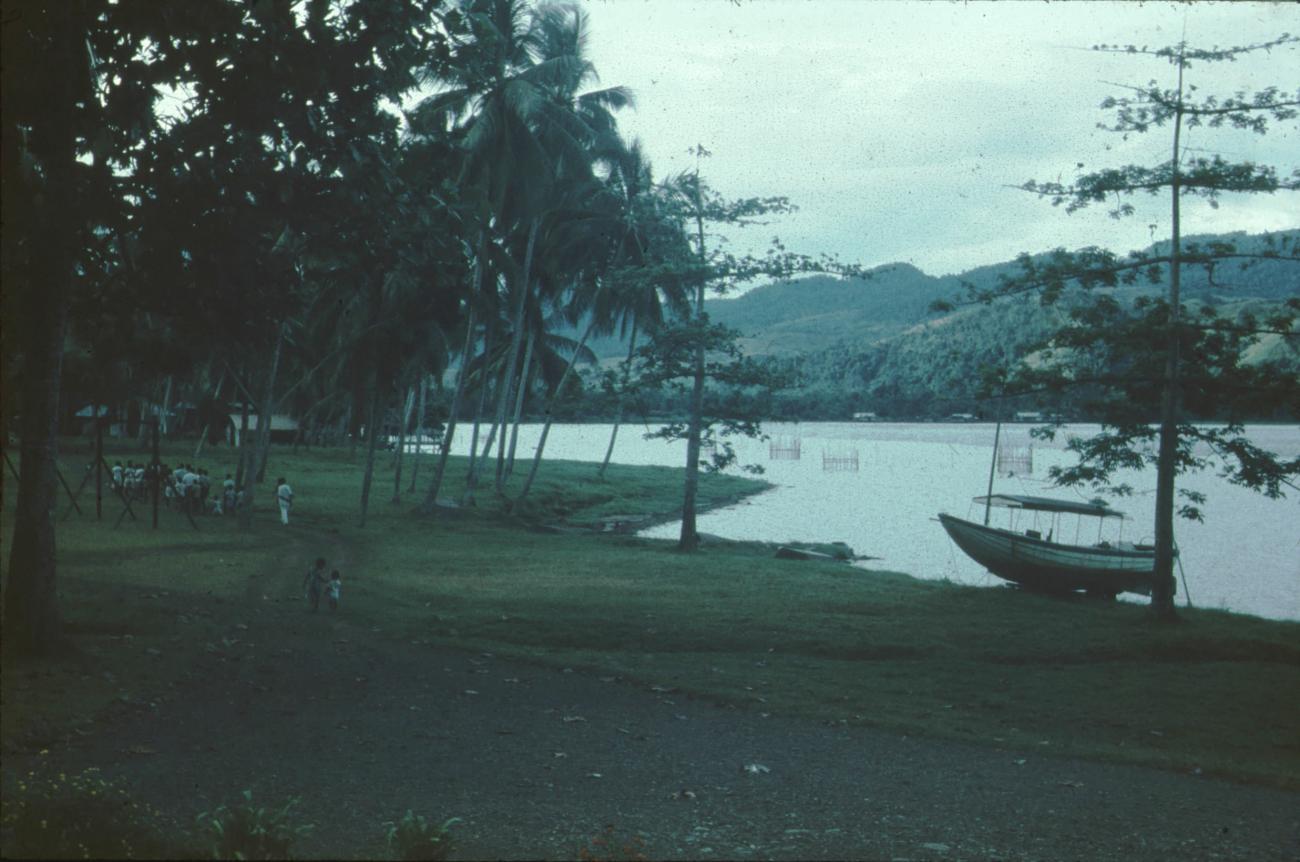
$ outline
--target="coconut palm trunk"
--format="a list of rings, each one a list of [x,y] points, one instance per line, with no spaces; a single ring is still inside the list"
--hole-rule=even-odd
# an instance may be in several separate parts
[[[286,326],[282,323],[278,328],[276,341],[268,376],[265,394],[259,410],[258,423],[257,468],[253,481],[258,484],[264,481],[269,452],[271,433],[271,421],[275,406],[274,394],[276,378],[281,358]]]
[[[606,452],[597,473],[597,477],[603,479],[611,459],[624,411],[631,365],[634,356],[637,337],[637,322],[634,318],[630,334],[628,354],[622,370],[622,380],[617,405],[615,418]]]
[[[358,527],[364,528],[366,523],[377,441],[379,437],[379,425],[383,420],[380,406],[381,398],[378,367],[371,371],[370,381],[371,395],[369,402],[369,407],[367,423],[367,450],[361,497],[361,509]]]
[[[481,270],[476,262],[474,270],[474,278],[475,286],[467,315],[465,343],[453,393],[447,424],[442,437],[435,473],[422,505],[423,514],[436,514],[437,499],[445,474],[450,451],[457,427],[459,414],[468,374],[467,369],[472,356],[476,318],[473,300],[477,295],[478,284],[481,278]]]
[[[408,389],[402,416],[402,421],[399,429],[395,462],[394,490],[391,503],[398,505],[401,501],[401,485],[404,456],[406,445],[406,432],[415,399],[415,392],[413,387]]]
[[[530,469],[520,493],[509,507],[513,509],[523,503],[531,489],[539,469],[550,430],[553,423],[553,412],[554,402],[562,392],[588,339],[594,330],[594,320],[586,329],[578,345],[575,349],[553,393],[547,398],[543,425]]]
[[[497,493],[504,496],[504,487],[513,470],[522,411],[532,372],[532,359],[536,334],[530,330],[527,340],[514,407],[508,449],[503,465],[498,466]]]
[[[466,486],[461,498],[461,506],[475,506],[475,494],[477,486],[477,448],[480,435],[483,412],[486,405],[489,388],[487,370],[487,363],[493,346],[495,326],[490,326],[485,341],[483,353],[483,364],[479,371],[478,398],[469,448],[469,466],[466,478]]]
[[[210,422],[206,422],[203,426],[197,442],[194,457],[195,462],[199,459],[211,428]],[[220,398],[220,394],[225,381],[226,372],[223,368],[213,393],[213,402],[219,402]]]
[[[411,480],[408,489],[408,493],[413,493],[416,488],[419,470],[421,462],[420,455],[421,449],[425,435],[424,419],[426,414],[426,399],[428,384],[428,380],[422,375],[419,382],[416,427],[416,447],[412,462]]]
[[[497,404],[494,429],[504,426],[509,414],[509,408],[524,339],[524,324],[537,234],[539,229],[539,218],[535,216],[531,221],[526,246],[522,274],[517,283],[518,293],[511,321],[512,330],[511,340],[501,384],[497,393]],[[501,479],[502,469],[498,467],[496,491],[501,492]]]

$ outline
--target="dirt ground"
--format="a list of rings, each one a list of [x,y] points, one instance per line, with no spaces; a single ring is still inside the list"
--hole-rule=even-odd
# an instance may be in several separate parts
[[[338,613],[307,611],[299,583],[315,537],[293,530],[302,566],[280,566],[251,577],[246,602],[210,607],[229,631],[172,690],[150,700],[121,703],[43,758],[70,771],[94,765],[133,784],[141,797],[186,822],[199,810],[252,789],[256,801],[270,803],[300,795],[304,820],[317,826],[294,850],[302,858],[366,858],[383,854],[381,823],[412,809],[432,818],[460,817],[454,859],[571,859],[607,828],[649,859],[1111,860],[1294,860],[1300,857],[1300,794],[1231,783],[1206,777],[964,745],[728,708],[654,686],[394,640],[377,627],[349,618],[346,600]],[[36,751],[9,751],[5,768],[22,769]],[[329,547],[332,565],[346,564],[346,548]]]

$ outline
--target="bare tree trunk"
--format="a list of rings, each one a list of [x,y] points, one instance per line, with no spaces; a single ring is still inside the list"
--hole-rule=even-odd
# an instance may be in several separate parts
[[[415,394],[414,388],[408,388],[407,398],[403,411],[401,424],[398,436],[394,483],[394,492],[391,502],[398,505],[401,501],[401,481],[404,455],[406,444],[406,431],[410,418],[410,414],[414,404]]]
[[[193,458],[198,462],[210,430],[210,422],[205,422],[200,433]],[[225,378],[226,372],[223,368],[214,392],[213,398],[214,402],[220,400],[220,394]]]
[[[678,550],[694,550],[699,544],[696,516],[696,502],[699,478],[699,461],[703,423],[703,394],[705,379],[705,350],[702,340],[695,352],[693,381],[688,428],[686,468],[682,514],[682,522],[678,546]],[[699,192],[699,176],[696,172],[695,199],[698,252],[701,265],[707,265],[703,224],[702,204]],[[702,323],[705,288],[703,280],[697,286],[696,303],[694,318],[697,323]]]
[[[56,467],[62,361],[75,254],[77,208],[74,204],[75,163],[73,117],[79,40],[83,38],[72,11],[64,11],[48,14],[53,45],[48,68],[43,71],[56,101],[51,104],[49,123],[33,132],[34,143],[45,145],[45,203],[34,207],[32,270],[21,284],[8,286],[18,292],[21,326],[10,320],[6,336],[16,335],[24,345],[25,360],[21,379],[21,461],[4,604],[4,642],[16,655],[45,656],[58,652],[64,641],[57,594],[54,513],[57,492]],[[6,22],[5,28],[18,27],[24,22]],[[5,147],[16,143],[6,134]]]
[[[250,404],[245,400],[242,408],[239,438],[239,453],[235,480],[236,484],[238,523],[241,528],[250,528],[252,522],[251,493],[249,477],[251,470],[252,453],[253,447],[249,439]]]
[[[361,499],[361,510],[359,527],[364,528],[366,524],[370,491],[372,482],[375,451],[379,435],[380,413],[380,388],[378,378],[378,368],[372,370],[371,379],[371,394],[367,426],[367,452]]]
[[[277,331],[277,336],[263,401],[259,409],[257,454],[256,458],[257,468],[254,478],[254,483],[259,484],[264,480],[269,452],[272,417],[275,407],[274,389],[285,336],[285,324],[279,324]]]
[[[485,345],[483,366],[480,370],[480,387],[478,407],[474,420],[474,428],[469,453],[469,466],[466,479],[466,485],[462,498],[462,506],[475,506],[475,497],[479,480],[480,465],[482,460],[476,448],[481,426],[482,414],[487,402],[489,390],[487,371],[488,345]],[[496,425],[493,423],[484,450],[489,452],[495,435]]]
[[[523,502],[530,491],[539,469],[545,447],[553,421],[554,400],[559,397],[576,364],[578,357],[594,329],[594,321],[589,324],[568,363],[554,391],[547,399],[543,426],[528,475],[517,497],[511,505],[511,510]]]
[[[1170,254],[1170,284],[1168,332],[1166,342],[1166,359],[1162,392],[1157,463],[1157,480],[1155,506],[1155,551],[1151,605],[1152,614],[1161,619],[1175,619],[1174,539],[1173,532],[1174,505],[1181,394],[1180,371],[1180,283],[1181,233],[1180,210],[1181,185],[1180,164],[1181,126],[1183,116],[1183,59],[1180,55],[1178,83],[1178,104],[1174,116],[1171,191],[1172,240]]]
[[[457,426],[460,407],[468,374],[467,369],[472,354],[475,328],[475,310],[471,299],[471,304],[467,315],[466,340],[450,407],[450,412],[440,445],[439,456],[434,476],[421,508],[425,514],[436,513],[437,498],[445,473],[451,447]],[[474,296],[476,296],[478,283],[481,277],[477,262],[474,270],[475,289]]]
[[[507,419],[524,337],[525,315],[531,278],[531,269],[540,219],[534,217],[529,230],[522,276],[519,281],[519,293],[511,322],[512,329],[511,342],[497,402],[495,424],[503,429]],[[498,462],[496,489],[498,494],[502,493],[503,457]],[[504,444],[504,430],[502,430],[502,443]]]
[[[170,433],[170,427],[167,416],[169,412],[170,400],[173,384],[173,375],[168,375],[165,386],[161,410],[159,417],[159,426],[161,433],[165,435]]]
[[[527,340],[513,415],[508,451],[503,469],[499,468],[499,474],[497,488],[499,494],[504,495],[504,488],[513,471],[522,410],[533,372],[532,359],[536,335],[530,331]]]
[[[416,447],[413,459],[410,484],[407,493],[413,493],[416,489],[418,474],[421,461],[420,455],[425,435],[424,420],[426,413],[426,398],[428,383],[426,376],[421,375],[419,383],[418,412],[416,423]]]
[[[637,335],[637,322],[634,317],[630,337],[628,354],[622,370],[622,384],[620,389],[616,415],[606,452],[600,467],[597,472],[597,477],[603,479],[611,459],[623,415],[631,365],[635,350]]]

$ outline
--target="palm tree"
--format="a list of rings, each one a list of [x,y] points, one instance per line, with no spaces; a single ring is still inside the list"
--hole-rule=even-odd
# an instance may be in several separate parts
[[[652,331],[663,323],[666,307],[683,316],[688,310],[686,283],[669,269],[658,278],[645,278],[646,274],[654,271],[653,264],[662,254],[662,245],[681,244],[680,230],[661,216],[651,169],[636,140],[620,154],[608,182],[615,189],[622,208],[622,234],[615,251],[620,265],[608,277],[618,285],[606,294],[607,308],[595,311],[606,316],[628,342],[628,353],[622,365],[617,410],[608,445],[596,476],[603,478],[611,459],[625,407],[626,392],[639,332]]]

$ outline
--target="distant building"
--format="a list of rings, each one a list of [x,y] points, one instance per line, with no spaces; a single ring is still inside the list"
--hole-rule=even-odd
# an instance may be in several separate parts
[[[870,422],[878,421],[879,418],[877,414],[873,412],[855,412],[853,415],[853,421]]]
[[[1015,414],[1014,421],[1019,422],[1040,422],[1044,421],[1043,413],[1036,411],[1022,411]]]
[[[270,441],[276,443],[293,443],[299,427],[296,419],[286,414],[273,414],[270,418]],[[242,417],[241,413],[229,413],[226,434],[228,441],[235,446],[239,446],[240,428]],[[258,415],[250,412],[248,426],[250,435],[255,436],[258,424]]]
[[[947,416],[947,421],[954,422],[971,422],[976,420],[976,415],[969,413],[954,413]]]

